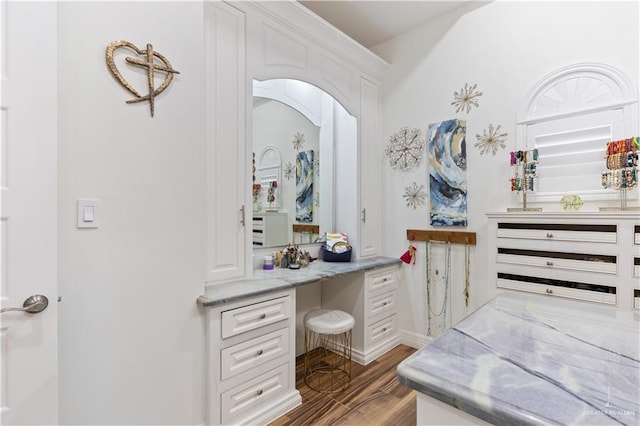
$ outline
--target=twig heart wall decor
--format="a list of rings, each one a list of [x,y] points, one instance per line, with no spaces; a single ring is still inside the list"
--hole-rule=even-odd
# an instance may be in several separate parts
[[[131,42],[121,40],[112,42],[107,46],[106,53],[106,61],[110,71],[119,83],[136,97],[125,102],[130,103],[149,101],[151,117],[154,113],[155,98],[166,89],[171,84],[174,74],[179,74],[179,72],[173,69],[168,59],[159,53],[154,51],[152,44],[147,44],[145,49],[140,49]],[[127,81],[117,67],[114,60],[114,52],[120,48],[125,48],[135,53],[138,57],[125,57],[126,63],[136,67],[146,68],[147,84],[148,94],[142,95],[133,87]],[[164,80],[156,89],[154,75],[159,72],[165,74]]]

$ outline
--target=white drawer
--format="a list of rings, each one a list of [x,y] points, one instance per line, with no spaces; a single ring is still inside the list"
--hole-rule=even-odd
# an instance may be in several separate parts
[[[397,333],[397,324],[396,315],[392,315],[369,326],[368,325],[367,334],[367,346],[373,346],[393,336]]]
[[[384,314],[392,313],[396,311],[396,306],[397,304],[396,299],[397,291],[392,291],[375,296],[369,298],[367,306],[368,312],[368,318],[379,317]]]
[[[633,303],[634,309],[640,309],[640,289],[634,289],[634,305]]]
[[[232,346],[221,351],[221,379],[224,380],[238,374],[265,363],[289,352],[289,328],[284,329]]]
[[[592,242],[597,243],[617,243],[617,229],[616,225],[593,225],[571,224],[553,224],[513,223],[498,223],[497,237],[502,238],[531,239],[539,240],[556,241]]]
[[[640,258],[636,257],[634,259],[634,268],[633,277],[636,278],[640,278]]]
[[[617,274],[617,261],[616,256],[608,255],[554,252],[548,251],[527,250],[498,248],[497,262],[500,263],[541,267],[552,269],[560,269],[611,274]]]
[[[497,287],[502,288],[548,295],[553,296],[568,298],[599,303],[613,305],[617,305],[617,298],[616,294],[607,293],[578,289],[554,286],[552,285],[548,286],[536,283],[498,278],[497,283]]]
[[[396,289],[398,286],[398,281],[396,273],[397,269],[393,268],[366,274],[366,279],[365,277],[368,292],[371,294],[382,292],[393,289]]]
[[[289,364],[287,363],[269,372],[257,377],[221,394],[221,420],[224,424],[237,416],[264,402],[270,398],[286,390],[288,385]]]
[[[270,300],[222,312],[221,325],[221,335],[223,339],[253,330],[276,322],[285,320],[291,317],[292,308],[290,295],[279,298]]]

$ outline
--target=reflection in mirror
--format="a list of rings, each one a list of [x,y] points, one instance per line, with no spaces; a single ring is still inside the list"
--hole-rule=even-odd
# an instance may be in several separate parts
[[[267,247],[282,246],[284,242],[306,243],[315,240],[320,235],[334,230],[334,205],[335,201],[334,186],[334,142],[343,132],[333,123],[344,122],[355,128],[355,118],[349,115],[343,107],[328,94],[310,84],[295,80],[277,79],[264,81],[254,80],[252,148],[255,156],[253,213],[254,219],[254,247]],[[260,161],[276,158],[275,152],[281,156],[281,168],[278,176],[277,160],[264,164]],[[301,225],[308,225],[304,232],[293,232],[294,226],[299,229]],[[314,229],[313,237],[309,235],[308,229]],[[276,189],[271,184],[277,179]],[[270,203],[269,190],[273,192]]]

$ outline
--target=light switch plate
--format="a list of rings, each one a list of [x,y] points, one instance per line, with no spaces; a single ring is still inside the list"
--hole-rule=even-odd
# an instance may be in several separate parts
[[[99,200],[93,199],[77,199],[77,228],[99,228]]]

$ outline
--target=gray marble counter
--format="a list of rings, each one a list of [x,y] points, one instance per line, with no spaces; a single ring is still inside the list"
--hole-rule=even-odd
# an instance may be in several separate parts
[[[200,306],[209,307],[253,296],[289,289],[308,284],[355,272],[363,272],[387,266],[400,264],[401,260],[396,258],[380,257],[374,257],[351,262],[337,263],[318,261],[313,262],[307,267],[296,270],[277,268],[270,271],[255,270],[252,278],[247,280],[233,281],[207,286],[204,294],[197,299]]]
[[[617,308],[537,295],[515,294],[501,294],[470,315],[450,330],[398,365],[398,378],[404,384],[427,395],[493,424],[613,424],[640,425],[640,315],[636,312],[620,312]]]

